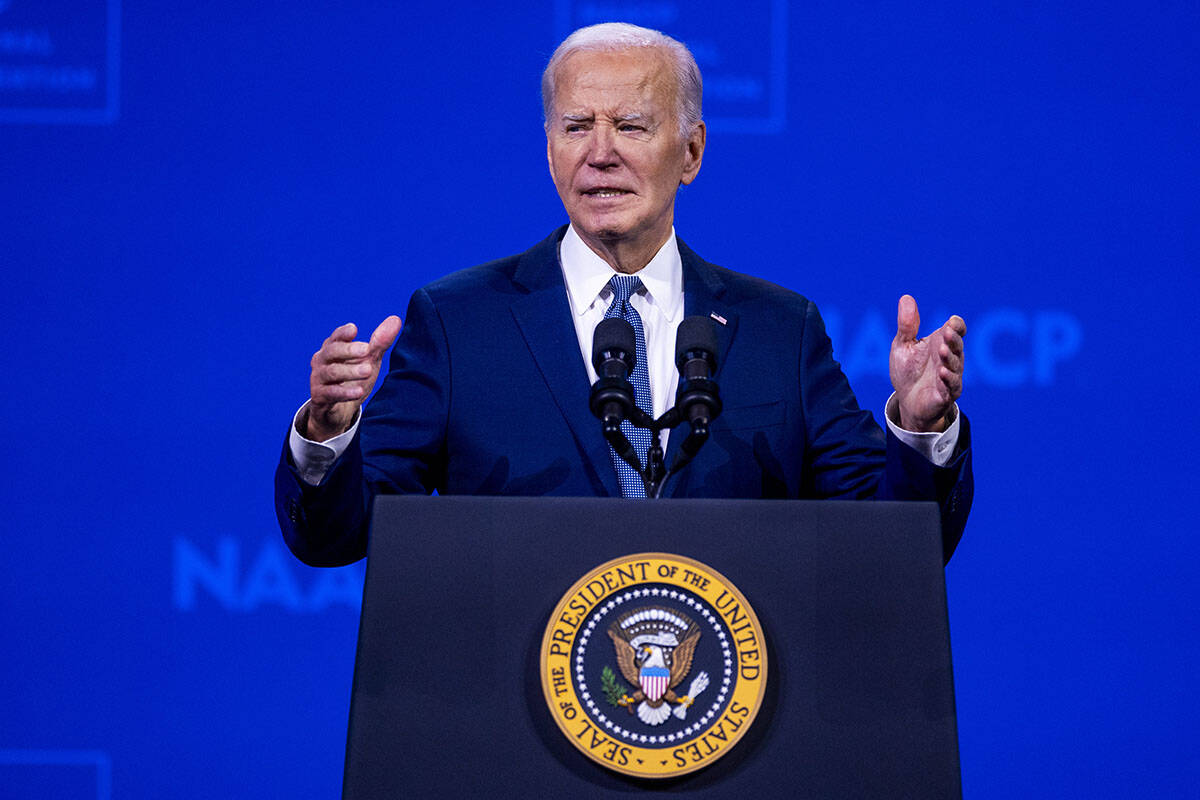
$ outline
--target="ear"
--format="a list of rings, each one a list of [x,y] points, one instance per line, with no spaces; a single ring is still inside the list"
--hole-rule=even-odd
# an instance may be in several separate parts
[[[704,121],[699,121],[694,127],[685,144],[686,149],[682,174],[680,180],[683,185],[689,185],[695,178],[699,171],[702,161],[706,140],[706,127]]]

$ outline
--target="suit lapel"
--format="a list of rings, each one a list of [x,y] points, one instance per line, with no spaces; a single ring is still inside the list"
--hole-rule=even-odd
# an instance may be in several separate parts
[[[702,316],[714,320],[717,334],[719,352],[717,356],[718,366],[714,379],[719,380],[724,366],[727,354],[737,328],[738,314],[724,299],[725,284],[714,266],[703,260],[682,242],[678,241],[683,267],[683,283],[685,299],[685,316]]]
[[[591,413],[589,407],[590,386],[581,355],[558,259],[558,246],[566,229],[564,225],[553,235],[521,256],[513,277],[514,283],[528,291],[511,304],[512,313],[533,358],[574,437],[579,450],[584,456],[598,494],[620,497],[619,484],[611,462],[608,446],[600,433],[600,423]],[[539,432],[531,427],[530,435],[535,438]]]
[[[728,353],[737,328],[738,314],[723,298],[725,291],[724,281],[713,266],[699,257],[681,241],[677,239],[682,263],[685,316],[701,316],[713,320],[718,342],[717,370],[713,378],[719,383]],[[685,424],[674,429],[669,438],[665,459],[667,467],[671,466],[681,443],[689,431]],[[674,476],[664,488],[662,496],[671,497],[678,484],[678,476]]]

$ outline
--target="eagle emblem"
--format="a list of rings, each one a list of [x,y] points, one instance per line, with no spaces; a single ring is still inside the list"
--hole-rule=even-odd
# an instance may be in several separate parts
[[[686,694],[679,697],[674,690],[688,676],[701,632],[700,626],[682,612],[659,606],[649,606],[630,610],[614,620],[607,629],[615,649],[620,672],[631,685],[640,687],[631,695],[623,691],[616,704],[626,707],[631,715],[635,713],[644,723],[654,726],[662,724],[674,713],[677,718],[684,719],[688,708],[709,684],[707,672],[700,672],[692,681]]]

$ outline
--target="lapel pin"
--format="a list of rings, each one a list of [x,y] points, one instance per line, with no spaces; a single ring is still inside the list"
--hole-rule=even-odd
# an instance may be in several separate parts
[[[720,315],[715,312],[710,312],[710,317],[722,325],[727,325],[727,319]]]

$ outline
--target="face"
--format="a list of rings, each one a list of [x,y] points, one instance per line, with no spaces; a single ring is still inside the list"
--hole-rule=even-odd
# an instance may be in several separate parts
[[[654,251],[667,240],[673,221],[673,206],[678,185],[691,183],[700,167],[705,133],[702,122],[686,138],[680,134],[675,81],[667,55],[654,48],[637,48],[615,52],[577,51],[558,67],[553,115],[549,122],[547,151],[551,175],[571,222],[580,236],[597,250],[627,245]]]

